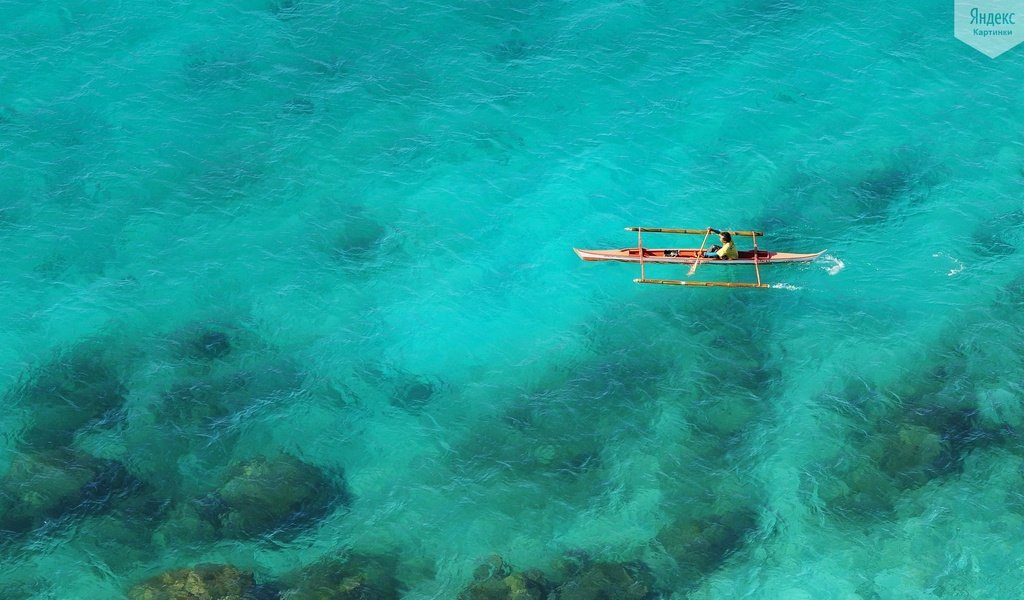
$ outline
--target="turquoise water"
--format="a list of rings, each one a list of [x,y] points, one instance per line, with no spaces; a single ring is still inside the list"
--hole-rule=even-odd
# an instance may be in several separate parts
[[[1021,48],[992,61],[952,37],[952,7],[925,2],[824,5],[784,0],[711,2],[332,2],[252,0],[219,4],[136,0],[116,3],[7,1],[0,6],[0,262],[1,523],[0,578],[7,598],[122,598],[137,583],[166,570],[206,563],[232,563],[265,582],[302,578],[303,568],[344,551],[388,557],[406,598],[455,598],[488,555],[547,572],[565,553],[648,565],[664,598],[1011,598],[1023,595],[1024,539],[1024,341],[1024,199],[1024,92]],[[635,265],[581,263],[570,249],[634,245],[630,226],[764,229],[763,248],[828,253],[814,264],[765,267],[766,291],[634,286]],[[299,479],[329,490],[297,523],[231,522],[203,499],[228,495],[235,470],[260,460],[300,460]],[[692,540],[709,523],[720,523],[729,541],[713,551]],[[750,281],[752,273],[708,267],[697,278]],[[686,268],[653,266],[648,276],[680,278]]]

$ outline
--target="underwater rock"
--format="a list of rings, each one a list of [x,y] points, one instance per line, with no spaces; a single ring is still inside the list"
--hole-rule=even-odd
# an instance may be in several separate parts
[[[641,563],[624,563],[598,562],[587,567],[557,588],[556,597],[560,600],[601,600],[613,598],[620,600],[644,600],[654,597],[653,578],[646,566]]]
[[[981,257],[994,258],[1012,255],[1018,248],[1006,240],[1008,233],[1024,225],[1024,210],[1017,210],[987,219],[984,224],[976,229],[972,236],[973,248]]]
[[[34,454],[22,454],[16,457],[0,488],[0,503],[2,507],[0,525],[5,530],[21,532],[31,529],[45,519],[60,516],[65,509],[74,504],[83,489],[97,474],[89,465],[77,463],[69,451],[51,451]]]
[[[377,398],[385,400],[391,405],[414,414],[420,413],[445,394],[449,387],[442,379],[426,374],[411,373],[386,362],[368,361],[355,366],[350,382],[333,391],[334,395],[343,397],[343,402],[348,403],[358,400],[364,402],[375,402]]]
[[[424,380],[414,379],[400,386],[391,397],[391,403],[396,406],[411,412],[418,412],[427,406],[437,391],[439,387],[432,382]]]
[[[551,585],[540,571],[532,570],[516,572],[498,556],[492,556],[474,571],[474,581],[458,595],[458,600],[546,600]]]
[[[153,500],[139,493],[123,503],[118,503],[106,512],[75,523],[76,531],[76,549],[82,553],[104,557],[108,561],[135,561],[144,562],[152,559],[155,549],[153,543],[153,532],[161,523],[162,515],[159,510],[153,511]],[[181,550],[184,546],[177,546],[174,550]]]
[[[180,425],[197,424],[207,424],[211,421],[251,408],[254,404],[271,401],[284,396],[302,384],[302,374],[288,362],[268,361],[253,368],[224,373],[212,376],[187,379],[175,385],[162,395],[161,401],[153,408],[157,418],[171,420]]]
[[[133,587],[129,592],[129,599],[134,600],[249,600],[251,592],[257,587],[252,573],[241,571],[232,565],[199,565],[192,568],[178,569],[163,573]]]
[[[899,491],[892,478],[887,476],[871,464],[860,464],[843,475],[842,483],[829,493],[821,492],[828,505],[830,510],[837,515],[847,517],[870,517],[886,513],[893,508],[895,499],[899,496]]]
[[[141,484],[128,474],[121,464],[114,461],[98,460],[86,455],[63,449],[17,455],[0,486],[0,529],[12,533],[24,533],[51,521],[66,517],[97,513],[106,510],[118,499],[131,494]]]
[[[76,431],[87,424],[100,418],[123,404],[126,392],[114,370],[86,348],[79,348],[66,357],[62,357],[39,370],[35,377],[15,393],[20,396],[21,403],[31,410],[32,423],[24,435],[24,441],[27,445],[38,448],[54,448],[70,444]]]
[[[523,456],[528,456],[531,460],[525,461],[524,466],[532,473],[555,474],[560,476],[577,477],[591,470],[601,466],[601,457],[597,449],[590,448],[583,444],[577,444],[575,440],[554,440],[559,443],[545,443],[523,450],[529,452]]]
[[[599,472],[603,464],[601,453],[607,442],[594,433],[601,428],[585,414],[572,408],[554,407],[514,406],[502,414],[499,419],[479,424],[460,446],[459,452],[472,453],[472,463],[489,470],[495,464],[500,464],[527,478],[582,480],[586,475]],[[577,490],[589,494],[593,490],[585,485],[586,489]]]
[[[496,554],[488,557],[479,565],[474,570],[473,576],[474,580],[481,581],[492,578],[500,579],[506,577],[511,574],[512,570],[511,565],[505,563],[502,557]]]
[[[124,433],[124,443],[133,450],[133,468],[137,473],[166,495],[176,497],[182,492],[189,498],[214,491],[218,483],[216,479],[197,484],[198,488],[182,489],[182,486],[194,486],[205,477],[188,474],[189,469],[199,474],[210,469],[217,473],[234,459],[232,448],[243,431],[243,423],[257,420],[283,402],[301,385],[302,375],[290,361],[271,358],[246,366],[250,368],[236,369],[233,361],[201,366],[204,371],[210,365],[210,375],[174,377],[158,396],[148,396],[147,408]],[[179,462],[187,460],[187,470]]]
[[[12,107],[8,105],[0,105],[0,125],[11,124],[15,122],[17,115],[17,111]]]
[[[164,343],[156,345],[151,351],[156,353],[154,360],[171,360],[175,362],[183,360],[193,366],[199,363],[209,363],[228,357],[234,349],[233,338],[244,336],[244,332],[228,323],[214,319],[207,319],[190,322],[156,338]],[[168,353],[162,357],[163,352]]]
[[[231,537],[248,537],[277,532],[292,532],[325,514],[336,499],[347,501],[346,494],[316,468],[289,455],[282,455],[272,459],[258,457],[235,465],[228,471],[223,484],[216,493],[196,503],[201,515],[217,527],[222,534]]]
[[[155,408],[155,413],[162,419],[166,419],[178,424],[204,424],[210,421],[230,414],[235,409],[243,407],[249,382],[244,376],[236,375],[217,379],[201,379],[176,385],[163,394],[161,401]]]
[[[205,518],[197,508],[190,503],[182,503],[174,506],[155,530],[152,536],[153,543],[162,548],[172,547],[180,549],[190,544],[200,544],[212,542],[217,539],[216,530],[212,522],[214,519]]]
[[[529,55],[531,48],[527,43],[522,40],[516,39],[509,39],[490,48],[490,54],[497,62],[512,62],[524,59]]]
[[[270,4],[270,10],[277,18],[285,21],[297,16],[301,11],[298,0],[273,0]]]
[[[978,392],[977,399],[981,424],[990,429],[999,429],[1005,427],[1016,429],[1024,423],[1024,399],[1019,394],[1015,394],[1004,388],[997,388]]]
[[[853,195],[858,199],[861,209],[871,216],[878,216],[883,211],[901,195],[911,189],[913,184],[912,174],[904,168],[890,166],[869,172],[864,177],[852,190]]]
[[[231,352],[231,344],[228,335],[221,331],[215,330],[207,330],[200,333],[196,338],[192,340],[190,353],[193,357],[208,360],[212,360],[225,357]]]
[[[899,428],[895,435],[885,436],[881,444],[876,450],[880,468],[905,486],[924,483],[930,476],[928,472],[933,463],[942,454],[942,446],[940,437],[929,429],[915,425],[907,425]]]
[[[282,600],[282,592],[280,586],[275,583],[257,583],[254,587],[249,590],[246,595],[244,600]]]
[[[727,437],[742,433],[759,415],[759,411],[763,409],[757,401],[757,397],[751,394],[736,394],[727,396],[723,394],[721,397],[702,403],[702,410],[700,414],[701,424],[706,426],[708,430],[718,435]]]
[[[853,453],[850,460],[842,461],[843,471],[826,476],[816,488],[816,493],[836,515],[848,517],[871,517],[891,511],[902,490],[916,488],[946,471],[953,463],[949,445],[944,442],[942,436],[930,427],[905,421],[885,424],[881,431],[858,432],[851,436],[849,447]]]
[[[365,261],[382,251],[387,232],[385,227],[366,214],[365,209],[357,208],[349,213],[341,224],[333,238],[328,243],[328,252],[334,260],[360,268],[364,268],[369,264]]]
[[[296,97],[284,103],[282,110],[285,114],[300,115],[307,115],[315,112],[316,106],[310,99],[303,97]]]
[[[354,554],[342,559],[327,559],[297,573],[297,583],[285,593],[288,600],[398,600],[401,596],[401,585],[395,577],[396,562],[392,558]]]
[[[941,441],[940,447],[941,451],[929,467],[931,477],[946,474],[960,472],[965,457],[974,450],[1002,442],[1006,439],[1002,431],[991,431],[979,426],[978,411],[973,409],[955,409],[939,406],[920,409],[911,416],[913,423],[923,426],[935,433]]]
[[[5,600],[32,600],[40,597],[40,593],[43,589],[35,589],[50,587],[39,584],[23,583],[17,582],[5,582],[4,591],[4,596]]]
[[[973,427],[970,412],[932,408],[928,410],[909,414],[909,419],[888,424],[880,431],[854,436],[864,438],[853,444],[859,458],[851,462],[847,469],[838,475],[841,483],[819,489],[820,495],[836,514],[855,517],[871,517],[891,511],[902,490],[917,488],[934,478],[958,470],[964,457],[980,439]]]
[[[248,55],[230,50],[221,50],[209,45],[197,45],[188,50],[184,60],[183,70],[186,81],[193,90],[210,90],[220,87],[235,85],[251,76],[254,72],[252,59]]]
[[[757,528],[757,514],[749,510],[737,510],[697,520],[687,519],[679,519],[657,534],[657,539],[678,564],[685,581],[693,582],[717,569],[729,556],[743,545],[746,535]]]
[[[531,498],[532,493],[519,499],[525,504],[531,502],[542,503],[551,502],[553,492],[560,499],[589,497],[593,494],[595,479],[602,473],[601,440],[589,432],[566,432],[557,430],[557,426],[566,426],[566,421],[553,419],[536,426],[532,425],[519,428],[510,427],[507,422],[482,423],[456,447],[455,461],[462,455],[470,457],[464,462],[457,463],[457,468],[489,471],[499,465],[524,480],[554,483]]]

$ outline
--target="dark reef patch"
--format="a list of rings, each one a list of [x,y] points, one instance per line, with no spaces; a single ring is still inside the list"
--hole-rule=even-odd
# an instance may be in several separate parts
[[[396,562],[392,557],[357,554],[350,554],[345,556],[323,560],[294,574],[285,580],[290,583],[285,595],[289,600],[398,600],[402,597],[403,585],[395,578]]]
[[[349,383],[337,385],[330,393],[343,404],[348,405],[359,402],[374,404],[384,402],[396,408],[415,414],[421,413],[446,397],[450,390],[446,382],[435,377],[408,372],[387,362],[370,361],[354,365]]]
[[[488,53],[495,61],[502,63],[506,63],[518,61],[527,58],[533,49],[531,45],[520,39],[513,38],[504,41],[491,47]]]
[[[241,408],[234,403],[234,395],[244,391],[248,382],[243,376],[231,376],[220,379],[201,379],[191,383],[180,383],[164,393],[158,406],[155,407],[155,413],[163,420],[182,425],[208,425],[210,421],[232,414],[232,408]]]
[[[972,247],[979,256],[987,258],[996,258],[1008,256],[1017,252],[1019,242],[1024,241],[1018,231],[1024,226],[1024,210],[1017,210],[1002,214],[986,220],[983,226],[978,227],[972,234]]]
[[[824,240],[850,236],[850,227],[876,226],[924,203],[933,189],[951,177],[948,169],[927,151],[908,147],[898,147],[879,157],[865,157],[863,161],[851,162],[849,167],[838,167],[830,164],[798,167],[782,186],[776,200],[764,210],[762,224],[771,236],[773,247],[797,247],[807,239],[807,232],[813,231]]]
[[[988,306],[977,305],[955,317],[921,356],[916,358],[898,379],[878,386],[861,374],[853,376],[827,404],[852,422],[840,454],[827,464],[821,464],[807,480],[806,493],[822,501],[827,510],[844,517],[872,519],[891,514],[902,496],[935,480],[958,477],[963,471],[967,457],[976,452],[1006,451],[1024,456],[1021,439],[1024,411],[1020,384],[1007,374],[1021,372],[1024,344],[1018,336],[1006,335],[1024,325],[1015,289],[1024,279],[1017,277],[995,296]]]
[[[684,587],[695,586],[700,580],[720,567],[731,555],[742,547],[750,534],[758,528],[757,514],[750,510],[741,509],[719,514],[715,514],[699,518],[679,518],[659,532],[657,539],[668,555],[672,557],[678,567],[678,571],[671,577]]]
[[[183,75],[190,88],[201,90],[206,90],[221,87],[228,87],[239,84],[252,77],[255,73],[255,67],[251,58],[239,52],[221,51],[206,45],[199,45],[193,47],[186,52],[183,62]]]
[[[91,422],[102,419],[108,413],[122,407],[126,392],[117,372],[108,362],[100,349],[94,348],[92,344],[84,344],[57,357],[53,361],[29,374],[28,378],[10,392],[9,397],[31,411],[30,425],[23,435],[24,444],[33,448],[56,448],[69,445],[78,430]]]
[[[913,421],[926,427],[937,434],[941,442],[941,449],[936,459],[930,466],[938,475],[961,473],[964,458],[973,451],[987,447],[1001,445],[1008,439],[1007,432],[1000,429],[986,428],[979,419],[977,410],[928,406],[914,410]]]
[[[902,206],[915,206],[924,201],[932,189],[948,176],[941,165],[932,164],[928,156],[904,148],[898,150],[881,165],[861,173],[858,178],[845,188],[845,192],[840,196],[852,199],[850,215],[857,222],[878,223],[890,217],[893,211]]]
[[[902,402],[891,402],[888,410],[874,409],[875,413],[863,415],[869,419],[866,427],[852,429],[848,435],[845,456],[831,465],[821,467],[818,495],[835,514],[851,518],[872,517],[890,512],[903,492],[921,487],[935,478],[955,476],[961,472],[965,457],[975,450],[1005,444],[1007,432],[984,427],[979,420],[977,411],[969,408],[958,408],[943,401],[942,390],[932,386],[928,395],[907,398]]]
[[[189,428],[210,426],[212,422],[252,409],[262,403],[272,403],[301,386],[301,373],[288,363],[269,360],[241,369],[220,371],[210,376],[185,379],[162,394],[159,401],[151,408],[158,419],[170,421],[180,426]],[[204,338],[214,342],[216,352],[227,350],[217,342],[218,338]]]
[[[246,362],[243,369],[229,356],[211,363],[201,360],[196,364],[189,358],[177,376],[170,379],[165,390],[153,389],[136,404],[132,421],[124,430],[124,442],[132,451],[133,470],[168,497],[190,497],[210,490],[214,484],[202,485],[202,472],[216,472],[230,461],[234,446],[249,424],[261,422],[263,417],[280,409],[301,387],[302,375],[291,363],[271,357],[259,362]],[[189,468],[183,471],[181,458],[187,456]],[[206,375],[191,375],[197,371]]]
[[[61,528],[70,519],[104,512],[141,490],[142,484],[128,473],[122,465],[116,461],[100,460],[84,454],[62,449],[19,454],[15,458],[8,472],[0,484],[0,528],[7,539],[42,527]]]
[[[273,13],[275,17],[283,21],[290,20],[302,15],[302,3],[298,0],[271,0],[269,6],[269,10]]]
[[[17,111],[12,107],[8,105],[0,105],[0,126],[10,125],[14,123],[17,117]]]
[[[537,406],[533,415],[516,410],[516,414],[479,424],[470,435],[456,444],[456,453],[452,458],[456,469],[475,478],[499,471],[506,472],[517,478],[538,483],[549,481],[556,483],[554,487],[544,486],[553,497],[565,499],[572,496],[582,499],[602,489],[600,478],[603,464],[602,451],[608,442],[598,431],[603,431],[601,424],[589,423],[579,414],[553,406],[547,408]],[[541,489],[536,489],[537,496],[528,502],[542,502]]]
[[[315,244],[333,263],[348,268],[359,270],[369,267],[388,250],[385,245],[387,234],[385,227],[375,220],[360,206],[347,211],[345,216],[333,222],[322,224],[315,238]]]
[[[207,360],[212,360],[225,357],[231,352],[231,345],[229,336],[222,331],[211,329],[200,332],[192,341],[190,345],[190,355],[196,358]]]
[[[412,412],[418,412],[427,406],[435,395],[439,390],[439,385],[427,380],[417,379],[405,383],[399,386],[391,398],[391,403],[396,406]]]
[[[618,562],[594,561],[584,553],[577,552],[568,555],[553,566],[554,577],[550,579],[542,571],[535,569],[518,571],[499,556],[493,555],[475,569],[472,582],[459,593],[458,600],[652,600],[660,596],[655,587],[654,579],[647,566],[639,562]]]
[[[654,580],[648,568],[642,563],[593,562],[583,564],[579,570],[571,575],[555,589],[555,597],[561,600],[601,600],[613,598],[621,600],[648,600],[658,597],[654,588]]]
[[[851,193],[856,200],[858,212],[861,216],[881,217],[891,204],[913,187],[913,174],[904,169],[893,166],[883,168],[866,173],[863,178],[851,188]]]
[[[131,588],[128,594],[130,600],[249,600],[253,598],[251,594],[259,590],[252,572],[242,571],[231,565],[217,565],[203,564],[191,568],[177,569],[165,572],[151,578]]]
[[[268,167],[266,157],[258,150],[249,149],[245,151],[231,151],[222,156],[206,161],[202,164],[203,170],[188,181],[190,198],[198,202],[204,202],[213,207],[221,207],[227,202],[241,202],[250,199],[252,189],[264,181]]]
[[[337,506],[347,506],[351,500],[340,473],[329,477],[315,467],[286,454],[272,458],[258,457],[234,464],[229,468],[216,492],[194,502],[198,514],[224,536],[234,538],[248,538],[266,536],[289,540]]]
[[[542,572],[535,570],[517,572],[500,557],[495,555],[489,558],[474,571],[474,580],[458,594],[458,600],[545,600],[552,587]]]
[[[314,113],[316,109],[315,103],[309,98],[302,96],[297,96],[283,103],[282,109],[282,113],[288,115],[309,115]]]

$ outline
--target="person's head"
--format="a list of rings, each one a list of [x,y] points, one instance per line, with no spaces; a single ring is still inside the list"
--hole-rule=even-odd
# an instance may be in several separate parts
[[[727,232],[728,231],[724,231],[720,233],[720,238],[723,244],[728,243],[732,241],[732,238],[731,233]]]

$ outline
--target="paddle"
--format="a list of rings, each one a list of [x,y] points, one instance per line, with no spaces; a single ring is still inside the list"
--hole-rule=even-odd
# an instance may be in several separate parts
[[[759,270],[758,250],[756,238],[756,234],[752,236],[753,246],[753,251],[755,271],[758,285],[761,285],[761,280]]]
[[[698,253],[697,259],[691,267],[688,273],[688,276],[693,276],[697,269],[704,254],[704,248],[707,240],[712,231],[714,231],[712,228],[708,227],[702,242],[700,249]]]

